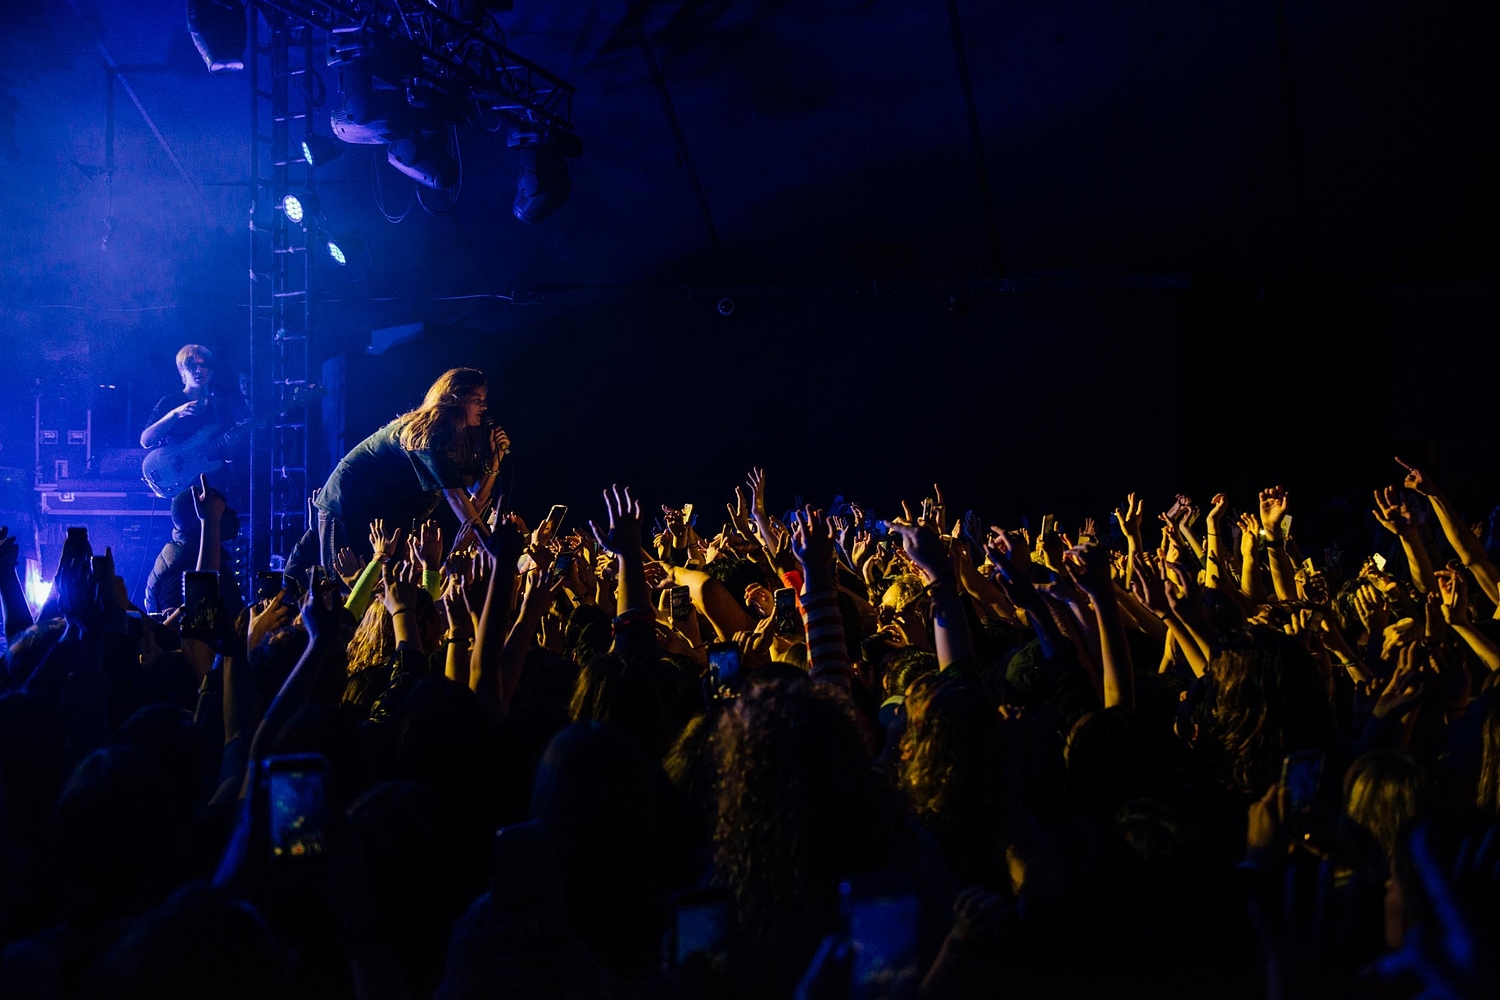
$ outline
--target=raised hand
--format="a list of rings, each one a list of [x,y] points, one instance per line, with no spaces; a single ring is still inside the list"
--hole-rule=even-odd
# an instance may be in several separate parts
[[[195,512],[200,522],[220,519],[226,508],[226,502],[222,493],[208,486],[205,475],[200,474],[197,483],[190,487]]]
[[[902,538],[903,544],[902,551],[928,582],[951,577],[953,572],[950,560],[939,533],[926,525],[915,526],[897,524],[893,522],[890,531]]]
[[[662,505],[661,509],[666,529],[664,541],[669,540],[671,549],[684,549],[686,545],[687,526],[685,515],[683,510]]]
[[[448,576],[441,598],[445,608],[448,625],[448,637],[460,640],[471,640],[474,635],[474,619],[478,617],[478,611],[471,610],[463,580],[457,576]],[[478,599],[482,606],[483,594]]]
[[[1259,523],[1255,517],[1246,513],[1240,515],[1238,525],[1240,529],[1240,547],[1242,558],[1253,558],[1256,553],[1259,534]]]
[[[413,612],[417,606],[419,587],[409,579],[409,574],[401,572],[403,567],[395,567],[387,564],[381,568],[384,587],[382,601],[388,613],[393,617],[400,613]]]
[[[1169,510],[1158,515],[1159,519],[1175,533],[1179,526],[1187,520],[1193,509],[1191,499],[1184,494],[1177,494],[1174,498],[1174,503]]]
[[[608,517],[607,528],[603,530],[593,521],[588,522],[599,548],[618,555],[637,552],[642,549],[640,524],[641,510],[640,503],[632,497],[628,486],[622,490],[617,484],[602,492]]]
[[[1372,713],[1376,718],[1383,719],[1393,715],[1402,718],[1418,704],[1424,692],[1423,663],[1425,656],[1420,650],[1418,645],[1413,643],[1402,647],[1398,655],[1398,665],[1376,702]]]
[[[1418,525],[1415,517],[1410,510],[1402,493],[1395,486],[1389,486],[1381,490],[1375,490],[1373,494],[1375,507],[1371,512],[1381,526],[1392,533],[1400,535],[1417,529]]]
[[[1169,614],[1172,610],[1167,591],[1167,581],[1158,559],[1138,553],[1133,556],[1134,570],[1132,577],[1132,589],[1136,596],[1151,612],[1159,617]]]
[[[790,534],[790,544],[793,555],[803,567],[805,573],[810,576],[814,574],[826,575],[830,572],[834,553],[834,535],[832,522],[821,512],[810,507],[795,512]]]
[[[369,542],[374,553],[373,558],[377,561],[388,562],[399,555],[405,535],[404,528],[396,527],[388,533],[385,529],[383,519],[377,518],[371,522],[369,532]]]
[[[1385,597],[1372,585],[1364,584],[1355,592],[1353,600],[1356,612],[1367,633],[1373,636],[1382,633],[1389,621],[1390,609]]]
[[[520,617],[539,619],[552,607],[557,595],[564,585],[565,578],[557,573],[544,573],[539,569],[533,569],[526,574],[525,589],[520,608]]]
[[[1122,533],[1140,548],[1142,537],[1142,522],[1144,506],[1144,501],[1137,498],[1137,494],[1132,492],[1127,495],[1127,499],[1123,508],[1115,508],[1114,516],[1121,529]]]
[[[766,516],[765,496],[766,492],[766,474],[764,469],[756,467],[751,470],[747,478],[747,484],[750,488],[752,501],[751,514],[758,520]]]
[[[1442,616],[1449,625],[1457,627],[1465,627],[1472,624],[1472,617],[1469,603],[1467,581],[1460,570],[1450,569],[1435,570],[1442,606]]]
[[[1055,521],[1048,515],[1043,517],[1043,527],[1037,538],[1036,553],[1041,557],[1041,561],[1046,567],[1054,572],[1061,572],[1064,552],[1066,547],[1064,541],[1055,528]]]
[[[527,539],[526,533],[515,523],[520,519],[513,515],[509,518],[502,518],[492,530],[488,538],[481,540],[481,546],[496,562],[514,566],[526,549]]]
[[[946,511],[946,506],[941,488],[938,484],[933,483],[933,500],[930,505],[935,528],[940,535],[947,532],[949,522]]]
[[[7,527],[0,526],[0,572],[8,570],[14,570],[18,563],[20,550],[18,539],[10,533]]]
[[[774,595],[769,589],[760,584],[751,584],[746,587],[743,597],[745,605],[753,614],[762,619],[770,616],[774,611]]]
[[[114,604],[114,565],[111,548],[106,548],[105,555],[97,557],[82,556],[62,559],[55,582],[58,589],[59,606],[70,627],[82,629],[86,634],[104,629]]]
[[[750,538],[754,538],[750,523],[752,512],[746,500],[745,487],[735,486],[736,504],[726,504],[726,510],[733,529],[741,535]]]
[[[417,555],[424,570],[431,572],[438,572],[442,563],[444,544],[441,528],[435,520],[427,520],[419,527],[417,539]]]
[[[352,548],[345,547],[338,550],[334,559],[334,570],[346,586],[352,587],[366,565],[362,559],[356,555]]]
[[[490,429],[489,436],[490,451],[494,458],[495,464],[498,465],[500,460],[507,454],[511,445],[511,441],[504,429],[496,425]]]
[[[861,529],[854,532],[852,536],[852,544],[850,552],[850,560],[857,569],[862,568],[873,549],[873,538],[870,532]]]
[[[255,649],[267,636],[291,623],[294,617],[293,609],[285,603],[286,591],[284,587],[274,596],[252,606],[248,624],[246,650]]]
[[[1063,555],[1063,571],[1074,586],[1092,601],[1098,601],[1105,593],[1111,593],[1111,578],[1109,553],[1096,544],[1086,543],[1069,548]]]
[[[773,562],[778,558],[787,553],[791,538],[790,533],[778,519],[768,518],[763,522],[767,530],[763,541],[765,549]]]
[[[1261,491],[1259,495],[1259,517],[1262,528],[1275,540],[1281,537],[1279,531],[1281,523],[1287,512],[1289,504],[1288,493],[1278,485]]]
[[[1216,533],[1220,530],[1228,511],[1227,498],[1224,494],[1220,493],[1214,495],[1211,501],[1212,505],[1206,516],[1207,528],[1208,533]]]
[[[317,580],[315,574],[310,572],[310,584],[303,593],[300,605],[300,618],[313,642],[326,641],[335,638],[340,627],[344,607],[336,601],[336,584],[327,579]]]
[[[476,624],[483,607],[488,591],[490,578],[494,571],[495,563],[494,559],[487,550],[482,547],[475,551],[471,572],[463,581],[462,594],[465,605],[472,611],[471,618]]]
[[[1395,462],[1407,471],[1402,484],[1405,488],[1414,490],[1421,494],[1429,496],[1439,495],[1440,491],[1432,477],[1419,468],[1408,463],[1396,455]]]

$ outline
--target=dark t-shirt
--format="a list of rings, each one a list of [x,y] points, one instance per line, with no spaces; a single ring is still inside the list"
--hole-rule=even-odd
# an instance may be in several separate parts
[[[414,520],[428,516],[434,507],[438,490],[465,488],[462,474],[451,457],[443,451],[405,451],[398,442],[395,421],[382,427],[351,450],[331,473],[316,502],[320,509],[341,520],[351,537],[362,539],[374,517],[384,519],[388,530],[395,527],[410,529]]]
[[[197,415],[176,420],[167,426],[158,447],[181,445],[206,428],[215,425],[220,433],[231,430],[250,417],[249,407],[236,395],[211,394],[204,400],[209,406]],[[249,444],[244,440],[235,447],[220,455],[229,465],[208,474],[209,485],[225,494],[230,507],[238,511],[246,511],[249,492]],[[183,392],[163,396],[153,408],[147,427],[159,420],[169,411],[189,401]]]
[[[183,418],[167,426],[161,445],[176,445],[181,444],[206,427],[217,425],[220,431],[229,431],[248,417],[247,407],[242,402],[227,396],[212,394],[205,399],[209,406],[197,415]],[[189,401],[183,392],[165,395],[158,401],[151,413],[147,426],[156,423],[169,411]]]

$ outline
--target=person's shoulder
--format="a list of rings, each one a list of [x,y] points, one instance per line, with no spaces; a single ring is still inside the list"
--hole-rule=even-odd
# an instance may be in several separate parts
[[[383,456],[402,451],[398,438],[399,429],[396,421],[391,421],[372,432],[350,451],[349,458],[357,455],[372,456]]]

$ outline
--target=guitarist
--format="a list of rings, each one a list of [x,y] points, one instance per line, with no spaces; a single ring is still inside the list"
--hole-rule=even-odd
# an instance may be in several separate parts
[[[183,383],[183,392],[162,397],[152,411],[150,424],[141,432],[140,445],[148,450],[184,442],[203,429],[212,425],[228,431],[249,417],[248,408],[237,392],[220,393],[215,384],[212,352],[201,344],[187,344],[176,353],[176,366]],[[239,507],[248,488],[247,471],[241,455],[227,455],[231,465],[217,477],[232,507]]]

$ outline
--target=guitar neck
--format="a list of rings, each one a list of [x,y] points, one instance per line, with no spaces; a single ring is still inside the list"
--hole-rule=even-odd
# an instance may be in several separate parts
[[[269,411],[226,432],[222,436],[221,440],[224,447],[229,447],[235,445],[255,431],[264,428],[273,420],[283,415],[289,410],[297,406],[305,404],[308,400],[299,392],[292,401],[278,409]]]

